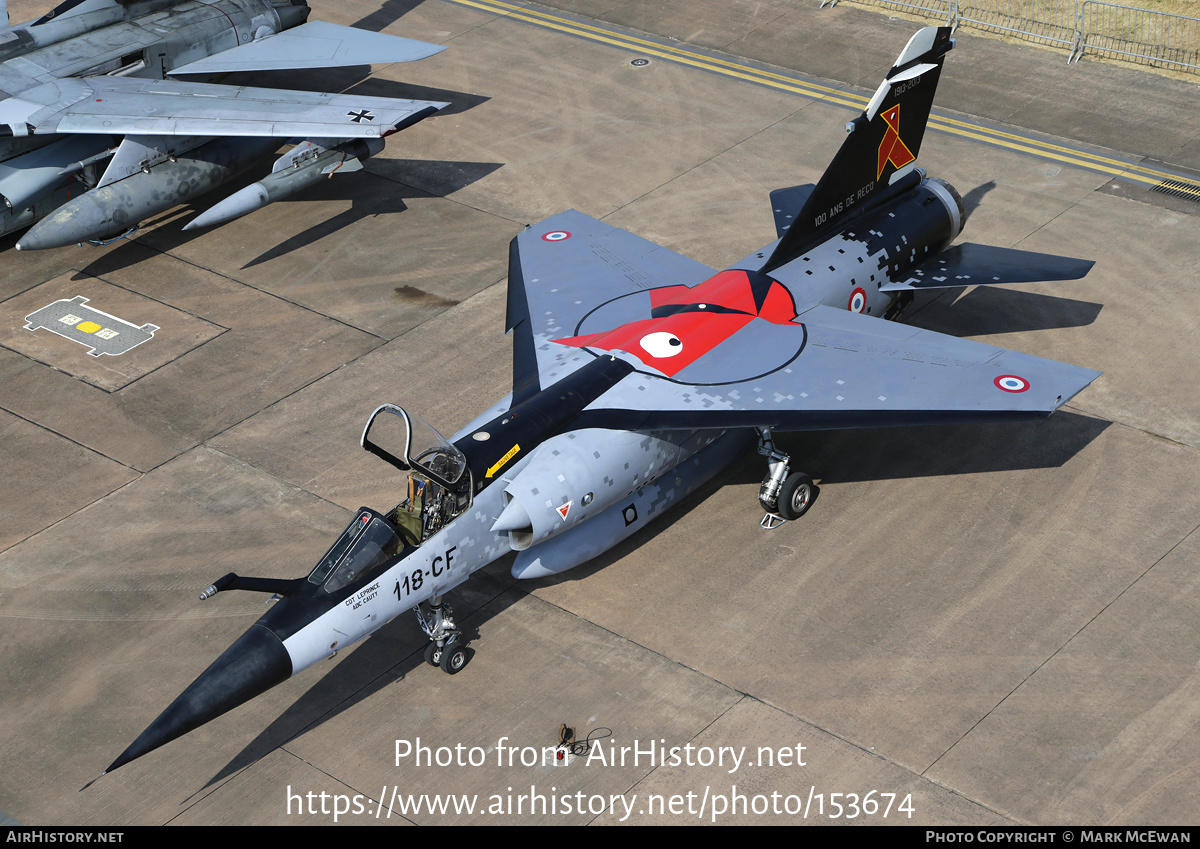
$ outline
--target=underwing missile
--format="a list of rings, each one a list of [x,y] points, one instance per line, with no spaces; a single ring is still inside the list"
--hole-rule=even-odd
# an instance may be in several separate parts
[[[295,193],[337,173],[348,173],[362,169],[362,161],[383,150],[384,140],[377,139],[355,139],[327,148],[313,141],[305,141],[279,160],[270,174],[259,181],[245,187],[207,210],[182,228],[188,230],[216,225],[240,217]]]
[[[329,138],[321,152],[352,138],[380,139],[421,120],[448,104],[398,98],[259,87],[208,82],[224,74],[379,65],[420,60],[441,52],[445,46],[309,19],[307,0],[66,0],[38,19],[1,28],[0,42],[0,236],[45,221],[18,243],[21,250],[43,249],[121,235],[145,218],[211,189],[254,161],[244,151],[258,144],[241,140],[204,148],[211,162],[175,163],[183,154],[218,139],[260,138],[263,158],[290,139]],[[275,193],[285,195],[300,176],[276,179]],[[362,160],[351,152],[342,167],[351,167]],[[107,188],[129,179],[129,186]]]
[[[278,146],[280,140],[267,137],[228,137],[213,140],[145,171],[93,190],[71,200],[32,227],[16,244],[17,250],[41,250],[107,238],[122,233],[143,220],[212,190],[250,166]]]

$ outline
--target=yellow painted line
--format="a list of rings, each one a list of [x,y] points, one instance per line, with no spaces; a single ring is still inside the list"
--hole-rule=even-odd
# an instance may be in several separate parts
[[[449,0],[454,3],[494,13],[501,16],[604,44],[784,91],[860,110],[864,109],[870,99],[851,92],[800,80],[784,75],[698,52],[682,46],[676,47],[545,13],[528,7],[496,0]],[[1154,185],[1167,180],[1173,181],[1179,191],[1200,194],[1200,181],[1139,164],[985,127],[935,114],[930,116],[929,128],[953,135],[1130,180]]]

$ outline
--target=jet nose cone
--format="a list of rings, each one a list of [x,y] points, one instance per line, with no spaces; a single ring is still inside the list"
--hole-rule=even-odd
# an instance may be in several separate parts
[[[530,518],[520,501],[514,498],[506,506],[491,528],[493,532],[513,531],[530,527],[532,523]]]
[[[291,658],[279,637],[266,627],[256,623],[244,634],[182,693],[107,769],[107,773],[179,737],[242,704],[290,677],[292,673]]]

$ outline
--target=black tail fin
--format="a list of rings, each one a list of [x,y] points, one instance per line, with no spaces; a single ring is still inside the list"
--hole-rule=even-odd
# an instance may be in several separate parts
[[[850,214],[908,188],[908,175],[914,171],[945,55],[954,45],[949,27],[926,27],[915,33],[861,115],[845,126],[849,136],[791,224],[763,269],[768,272],[792,260],[842,226]]]

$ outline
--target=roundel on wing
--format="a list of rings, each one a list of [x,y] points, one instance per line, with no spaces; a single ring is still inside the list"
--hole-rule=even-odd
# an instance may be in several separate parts
[[[564,241],[571,238],[572,234],[568,231],[559,230],[557,231],[551,231],[545,234],[541,237],[543,241],[553,242]]]
[[[588,313],[575,329],[575,336],[554,340],[562,345],[605,351],[622,351],[636,356],[651,372],[696,385],[737,382],[770,373],[794,359],[804,342],[804,326],[796,322],[795,305],[786,287],[764,275],[729,269],[693,287],[678,285],[637,292],[610,300]]]
[[[1022,377],[1015,375],[1002,375],[995,378],[993,382],[995,386],[1003,391],[1013,393],[1019,393],[1027,391],[1030,387],[1029,381]]]

